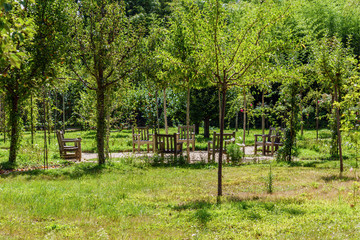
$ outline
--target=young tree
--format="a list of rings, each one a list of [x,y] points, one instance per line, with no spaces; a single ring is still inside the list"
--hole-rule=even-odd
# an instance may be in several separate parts
[[[79,80],[83,82],[89,89],[96,91],[96,96],[97,132],[96,136],[98,156],[98,164],[105,164],[106,111],[107,111],[106,95],[113,91],[113,86],[118,82],[128,78],[133,71],[137,64],[136,52],[138,48],[140,39],[142,35],[139,27],[133,24],[130,19],[126,14],[124,1],[98,0],[84,0],[75,4],[70,11],[70,15],[73,20],[69,37],[71,40],[71,48],[69,52],[69,67]]]
[[[335,119],[340,166],[340,176],[343,171],[342,135],[341,137],[341,103],[346,84],[356,73],[355,73],[357,61],[352,55],[352,51],[349,47],[345,47],[337,37],[329,38],[325,37],[319,41],[317,46],[315,46],[313,50],[314,56],[315,68],[322,78],[324,87],[330,88],[334,100],[333,103],[333,108],[335,111]]]
[[[248,77],[249,69],[257,64],[261,58],[265,58],[281,48],[285,45],[285,38],[278,38],[277,35],[281,36],[285,36],[286,28],[280,28],[280,24],[287,14],[288,8],[276,3],[275,1],[268,1],[258,4],[242,2],[225,5],[220,0],[212,0],[205,3],[203,13],[203,17],[199,31],[202,39],[204,39],[201,44],[198,57],[205,67],[204,71],[210,76],[212,82],[220,89],[222,97],[220,135],[220,146],[218,176],[218,196],[222,196],[222,172],[223,138],[226,97],[227,89],[235,85],[245,86],[252,82],[250,77]],[[289,38],[292,34],[288,33]]]
[[[11,1],[11,11],[6,13],[9,24],[6,29],[7,33],[4,37],[6,44],[9,47],[1,53],[7,57],[1,58],[0,63],[2,71],[0,78],[0,84],[6,93],[6,99],[9,106],[9,118],[11,141],[10,146],[9,163],[15,163],[21,135],[20,131],[21,127],[20,114],[25,101],[33,89],[38,89],[51,79],[55,72],[51,65],[59,56],[58,52],[61,40],[58,33],[59,27],[62,23],[62,17],[61,13],[63,8],[60,1],[54,0],[52,1],[39,0],[35,1],[27,1],[19,3],[18,1]]]

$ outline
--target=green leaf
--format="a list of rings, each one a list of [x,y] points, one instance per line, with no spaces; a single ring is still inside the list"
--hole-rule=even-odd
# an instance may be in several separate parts
[[[17,68],[20,68],[21,62],[21,61],[17,55],[13,53],[14,54],[10,54],[9,58],[10,62],[11,65]]]

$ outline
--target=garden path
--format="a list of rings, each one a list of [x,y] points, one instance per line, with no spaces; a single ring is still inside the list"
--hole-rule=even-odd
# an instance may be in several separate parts
[[[267,160],[274,158],[270,156],[260,156],[262,155],[255,156],[254,153],[254,146],[247,146],[245,149],[246,157],[245,155],[245,160],[246,162],[250,161],[254,161]],[[120,158],[134,156],[146,156],[150,157],[153,156],[153,153],[147,153],[144,151],[139,153],[125,152],[111,153],[111,158]],[[202,161],[207,162],[207,151],[193,151],[195,152],[190,152],[190,156],[192,163],[198,162]],[[82,153],[82,160],[89,161],[90,161],[97,158],[97,153]]]

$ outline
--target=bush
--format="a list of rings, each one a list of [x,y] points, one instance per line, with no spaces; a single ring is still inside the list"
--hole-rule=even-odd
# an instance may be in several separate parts
[[[227,146],[227,153],[229,156],[233,164],[234,163],[239,163],[241,162],[244,155],[244,154],[241,150],[239,146],[235,144],[231,144]]]

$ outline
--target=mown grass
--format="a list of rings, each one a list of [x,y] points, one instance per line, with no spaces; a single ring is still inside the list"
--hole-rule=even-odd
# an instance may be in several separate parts
[[[338,169],[331,168],[324,162],[309,167],[293,166],[286,164],[272,164],[274,194],[269,194],[266,187],[269,168],[267,163],[236,166],[225,166],[223,174],[224,195],[220,204],[216,202],[217,186],[217,169],[215,165],[200,164],[190,165],[153,165],[146,160],[132,159],[122,159],[102,167],[89,163],[76,164],[65,168],[49,170],[41,170],[0,176],[0,238],[9,239],[42,239],[46,238],[65,239],[228,239],[360,239],[360,217],[359,186],[354,172],[347,171],[342,178],[338,178]]]

